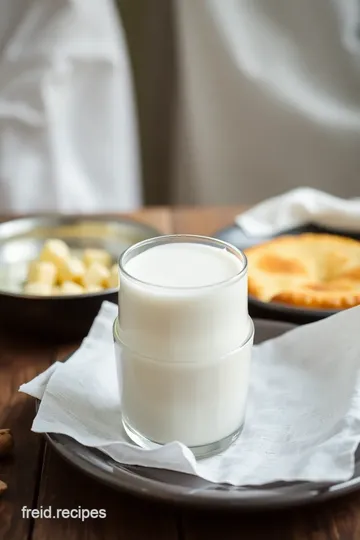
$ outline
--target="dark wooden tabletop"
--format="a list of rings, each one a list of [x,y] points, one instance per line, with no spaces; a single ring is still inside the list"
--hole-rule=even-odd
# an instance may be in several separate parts
[[[16,339],[3,335],[0,328],[0,428],[11,427],[15,440],[15,449],[13,457],[0,462],[0,478],[10,486],[0,499],[0,540],[204,540],[210,539],[239,540],[360,540],[360,493],[319,505],[292,510],[255,514],[203,512],[185,510],[180,507],[159,505],[135,498],[126,493],[119,493],[96,482],[66,463],[45,444],[43,438],[30,431],[34,413],[34,400],[18,392],[19,385],[46,369],[52,362],[73,350],[78,344],[70,344],[66,347],[60,347],[55,343],[51,346],[25,342],[20,334]],[[159,228],[165,232],[183,232],[211,235],[216,229],[231,223],[239,208],[226,208],[182,209],[150,208],[135,213],[134,217]],[[106,518],[80,520],[68,518],[51,519],[22,517],[22,508],[45,509],[50,506],[54,509],[106,509]]]

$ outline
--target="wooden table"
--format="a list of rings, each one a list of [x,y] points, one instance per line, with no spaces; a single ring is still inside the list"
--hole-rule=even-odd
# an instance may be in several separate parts
[[[257,514],[236,514],[197,512],[185,510],[178,507],[162,506],[137,499],[125,493],[119,493],[97,483],[66,463],[44,444],[43,438],[30,432],[31,425],[34,415],[34,401],[18,392],[18,386],[45,369],[57,358],[62,357],[78,344],[71,344],[67,347],[43,346],[23,342],[19,339],[16,343],[0,333],[0,427],[10,427],[13,431],[16,444],[14,457],[0,464],[0,478],[8,483],[9,489],[0,501],[0,540],[202,540],[213,539],[236,540],[360,540],[360,493],[331,502],[306,508],[277,512]],[[241,209],[233,207],[229,208],[181,209],[151,208],[134,213],[135,218],[160,228],[163,232],[183,232],[211,235],[215,230],[232,222],[234,215]],[[80,507],[88,509],[106,509],[107,515],[106,519],[87,519],[84,523],[77,519],[23,519],[21,512],[23,505],[33,509],[50,506],[54,509],[70,509]]]

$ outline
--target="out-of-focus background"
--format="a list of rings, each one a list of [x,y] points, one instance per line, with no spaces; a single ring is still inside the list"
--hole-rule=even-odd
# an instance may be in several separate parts
[[[144,187],[144,196],[147,204],[167,204],[171,198],[171,190],[170,179],[172,175],[172,165],[171,161],[176,109],[176,82],[175,23],[174,19],[175,7],[171,0],[117,0],[118,9],[121,15],[126,36],[133,72],[139,119],[139,131],[142,160],[142,171]]]
[[[251,204],[301,186],[310,186],[344,198],[359,196],[360,137],[360,4],[351,0],[183,0],[36,0],[2,0],[0,9],[0,211],[6,212],[52,211],[65,212],[129,211],[141,205],[182,204],[212,205]]]
[[[318,188],[342,197],[355,197],[359,195],[360,143],[360,4],[349,0],[319,1],[305,0],[198,0],[117,0],[127,37],[134,74],[140,125],[143,176],[147,203],[206,204],[255,203],[262,199],[302,185]]]

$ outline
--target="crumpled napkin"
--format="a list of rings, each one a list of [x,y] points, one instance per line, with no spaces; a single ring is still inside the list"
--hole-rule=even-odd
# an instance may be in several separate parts
[[[121,410],[112,340],[112,324],[117,314],[117,306],[105,302],[79,350],[66,363],[57,363],[30,382],[21,386],[19,390],[42,400],[31,429],[36,432],[52,432],[65,434],[88,446],[96,447],[120,463],[168,469],[197,475],[209,481],[237,485],[260,485],[279,480],[289,481],[302,480],[330,483],[344,481],[352,477],[354,469],[354,454],[360,439],[360,340],[358,336],[360,313],[360,306],[347,310],[321,321],[297,328],[284,335],[254,347],[250,391],[245,427],[239,439],[221,455],[197,461],[191,451],[181,443],[175,441],[155,450],[144,450],[129,442],[121,426]]]
[[[348,231],[360,232],[360,198],[348,200],[336,197],[314,189],[305,187],[294,190],[262,202],[234,219],[236,224],[242,228],[247,235],[254,236],[264,236],[277,234],[289,229],[309,223],[320,225],[325,227]]]

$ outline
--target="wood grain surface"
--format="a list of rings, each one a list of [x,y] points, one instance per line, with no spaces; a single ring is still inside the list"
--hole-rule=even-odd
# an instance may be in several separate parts
[[[32,378],[47,367],[56,358],[62,359],[79,344],[73,344],[59,348],[56,343],[45,347],[40,344],[23,343],[19,335],[19,343],[12,342],[0,333],[0,427],[9,427],[13,430],[16,444],[14,457],[0,463],[0,478],[9,483],[9,489],[0,500],[0,540],[212,540],[360,540],[360,493],[338,499],[330,502],[297,509],[267,513],[226,513],[190,511],[177,507],[158,505],[134,498],[126,493],[120,493],[98,483],[66,463],[49,448],[45,451],[42,437],[31,433],[30,429],[34,414],[34,401],[17,392],[19,384]],[[167,233],[173,232],[212,235],[217,229],[229,225],[242,207],[225,208],[177,208],[172,210],[161,208],[141,210],[134,214],[137,219],[150,224]],[[84,520],[67,518],[51,519],[21,519],[21,509],[24,505],[30,508],[46,509],[51,505],[52,511],[77,508],[106,510],[106,518],[88,519]]]
[[[212,207],[205,207],[193,208],[189,207],[173,209],[173,220],[174,232],[181,233],[205,235],[209,236],[213,235],[216,231],[233,223],[235,216],[243,211],[247,207],[243,206],[236,206],[232,207],[220,207],[216,208]]]
[[[0,336],[0,427],[12,429],[15,441],[14,456],[0,462],[0,479],[8,483],[8,490],[0,501],[0,540],[28,540],[32,521],[21,518],[21,508],[25,506],[32,507],[36,502],[36,493],[41,470],[41,466],[44,443],[42,438],[34,434],[30,430],[34,415],[34,400],[18,392],[19,386],[46,369],[55,358],[55,348],[30,347],[25,344],[21,346],[8,340],[5,336]]]

